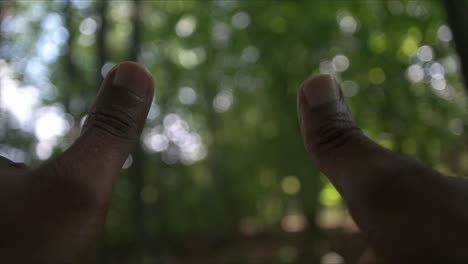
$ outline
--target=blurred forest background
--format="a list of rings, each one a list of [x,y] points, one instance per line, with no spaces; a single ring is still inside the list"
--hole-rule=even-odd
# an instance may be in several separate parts
[[[341,83],[357,122],[369,136],[387,148],[415,157],[449,175],[468,175],[468,152],[462,148],[468,141],[466,126],[466,101],[460,75],[460,64],[453,45],[453,33],[447,23],[443,2],[435,1],[263,1],[192,1],[186,0],[120,1],[32,1],[1,1],[0,34],[0,155],[35,166],[66,149],[77,137],[89,106],[103,77],[117,63],[124,60],[134,60],[145,64],[155,76],[155,97],[139,148],[127,161],[115,188],[113,200],[97,255],[96,263],[310,263],[333,264],[353,263],[365,246],[339,195],[330,183],[309,162],[301,142],[296,113],[296,92],[300,83],[311,74],[328,73],[335,75]]]

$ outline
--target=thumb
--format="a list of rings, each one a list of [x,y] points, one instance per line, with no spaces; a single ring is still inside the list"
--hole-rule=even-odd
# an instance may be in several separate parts
[[[446,177],[419,162],[382,148],[365,136],[355,125],[338,84],[330,76],[321,75],[304,82],[298,94],[298,111],[304,142],[311,158],[327,176],[341,194],[347,204],[351,214],[376,253],[388,263],[444,263],[448,258],[450,263],[468,263],[466,252],[466,237],[468,232],[466,228],[466,207],[463,202],[467,200],[466,191],[462,185]],[[444,241],[444,246],[440,246],[440,241]]]
[[[320,75],[307,80],[301,85],[298,95],[297,102],[299,121],[305,147],[310,157],[320,170],[325,173],[340,191],[344,188],[345,182],[344,175],[362,175],[362,172],[366,170],[366,163],[374,157],[379,157],[388,152],[367,138],[356,125],[352,118],[349,108],[346,102],[341,89],[335,79],[328,75]],[[358,178],[353,180],[360,182]]]
[[[100,166],[106,164],[104,167],[111,167],[116,170],[120,170],[125,160],[138,142],[142,130],[153,98],[153,80],[151,74],[143,65],[132,62],[124,62],[113,68],[107,75],[101,87],[98,95],[89,113],[83,128],[79,142],[76,144],[82,144],[86,150],[89,146],[88,155],[90,150],[94,149],[96,157],[89,157],[90,163]],[[72,156],[80,153],[72,152]]]
[[[80,140],[82,144],[89,144],[96,147],[102,145],[103,154],[108,155],[118,155],[121,159],[125,159],[129,154],[138,140],[145,123],[146,119],[153,97],[153,80],[151,74],[143,65],[132,62],[125,62],[116,66],[109,72],[104,80],[96,99],[89,112],[81,134]],[[120,162],[111,165],[121,168]],[[108,156],[100,156],[101,160],[105,158],[112,158]],[[116,162],[112,159],[108,161]]]
[[[72,146],[56,159],[39,170],[53,178],[47,181],[51,184],[57,181],[61,184],[70,185],[86,186],[88,192],[93,187],[92,193],[100,193],[105,196],[110,193],[113,181],[121,169],[126,159],[138,142],[143,127],[153,98],[153,81],[151,75],[142,65],[131,62],[124,62],[113,68],[107,75],[102,84],[99,92],[85,122],[81,136],[77,140]]]

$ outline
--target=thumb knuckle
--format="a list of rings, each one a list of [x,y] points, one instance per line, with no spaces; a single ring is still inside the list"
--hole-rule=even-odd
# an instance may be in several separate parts
[[[345,145],[351,140],[362,133],[360,129],[354,123],[349,116],[343,113],[333,113],[335,114],[326,117],[321,121],[315,132],[316,134],[316,140],[315,144],[317,149],[319,153],[328,153],[333,152],[339,149]]]
[[[110,107],[99,108],[89,113],[87,125],[85,126],[85,130],[90,128],[97,129],[103,132],[107,135],[115,137],[122,140],[134,140],[136,137],[136,132],[138,128],[138,122],[133,113],[127,109],[123,107],[117,106],[108,106]]]

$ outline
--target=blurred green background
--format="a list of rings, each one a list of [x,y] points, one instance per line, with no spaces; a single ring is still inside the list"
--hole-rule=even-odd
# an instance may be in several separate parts
[[[369,136],[387,148],[415,157],[447,174],[468,175],[468,152],[461,148],[467,142],[464,92],[460,78],[460,63],[453,47],[453,34],[445,20],[444,6],[439,1],[265,1],[157,0],[149,1],[2,1],[0,21],[0,155],[35,166],[66,149],[79,134],[80,126],[104,76],[117,63],[126,59],[144,63],[154,75],[156,93],[139,148],[127,161],[115,186],[113,201],[98,250],[96,263],[310,263],[333,264],[353,263],[362,252],[365,246],[338,193],[308,160],[299,133],[296,112],[296,92],[301,82],[311,74],[326,73],[335,75],[340,82],[357,122]]]

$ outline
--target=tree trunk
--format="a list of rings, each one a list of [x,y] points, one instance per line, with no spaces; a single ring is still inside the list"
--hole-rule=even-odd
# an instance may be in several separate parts
[[[468,24],[468,20],[466,17],[466,10],[468,10],[468,1],[452,0],[444,0],[443,2],[446,10],[447,20],[452,31],[456,49],[460,60],[461,68],[461,72],[465,82],[465,88],[468,89],[466,83],[468,80],[468,31],[465,26]]]
[[[0,125],[5,128],[4,129],[5,133],[4,135],[0,135],[0,139],[5,142],[8,142],[8,135],[7,131],[9,130],[9,117],[7,112],[3,108],[1,104],[0,105]],[[9,1],[2,1],[0,4],[0,28],[2,27],[5,16],[7,15],[11,7],[11,1],[7,0]],[[0,31],[0,48],[3,46],[4,42],[4,37],[2,33],[4,32]],[[0,93],[0,103],[1,101],[1,91]],[[3,87],[0,86],[0,92]]]
[[[99,0],[97,4],[97,12],[100,19],[100,23],[98,28],[96,32],[96,50],[97,54],[96,59],[96,65],[97,69],[96,74],[96,80],[97,88],[98,90],[103,78],[101,74],[101,70],[107,59],[106,44],[107,22],[107,18],[108,0]]]
[[[134,209],[133,213],[136,237],[136,246],[138,255],[141,257],[145,254],[146,237],[145,226],[145,221],[144,206],[141,198],[141,194],[144,184],[144,172],[145,156],[142,148],[139,143],[133,155],[133,163],[131,169],[131,176],[133,191],[132,208]],[[133,61],[137,61],[141,43],[140,36],[141,25],[140,21],[141,7],[141,0],[132,0],[133,7],[131,20],[132,26],[132,33],[130,41],[128,60]]]

